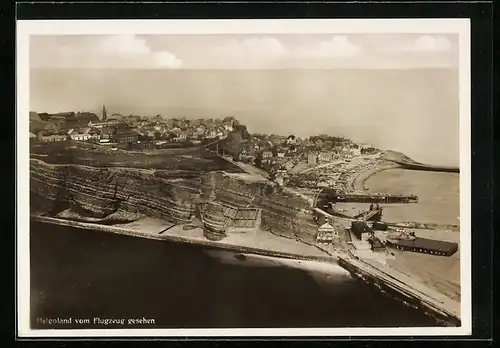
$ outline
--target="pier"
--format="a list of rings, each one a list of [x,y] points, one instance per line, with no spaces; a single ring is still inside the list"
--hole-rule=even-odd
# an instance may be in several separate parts
[[[386,194],[369,194],[347,193],[344,194],[338,194],[334,197],[334,201],[340,202],[365,203],[382,203],[386,204],[397,203],[418,203],[418,197],[414,195],[408,195]]]

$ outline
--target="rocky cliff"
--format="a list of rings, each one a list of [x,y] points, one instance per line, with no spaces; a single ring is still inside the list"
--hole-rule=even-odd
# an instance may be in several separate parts
[[[251,206],[262,209],[261,220],[261,228],[283,236],[305,240],[311,242],[313,241],[317,232],[317,225],[314,220],[314,213],[311,209],[307,201],[301,197],[281,191],[277,184],[267,181],[252,180],[251,177],[244,174],[232,174],[220,172],[211,172],[201,177],[201,186],[203,198],[207,198],[213,190],[216,194],[217,200],[234,206],[243,207]]]
[[[251,207],[262,208],[261,221],[261,228],[288,237],[313,241],[317,230],[313,217],[313,213],[308,204],[303,198],[282,192],[278,186],[266,180],[252,180],[250,176],[220,172],[211,172],[194,179],[172,179],[156,176],[154,171],[140,169],[120,168],[100,168],[77,165],[52,165],[36,159],[30,159],[30,186],[31,200],[30,205],[32,210],[55,213],[68,208],[82,215],[98,218],[105,217],[120,209],[131,212],[159,218],[176,223],[187,223],[193,215],[197,215],[197,203],[204,200],[209,200],[210,193],[215,192],[217,201],[239,207]]]
[[[55,213],[61,210],[69,208],[83,215],[95,217],[103,217],[113,213],[119,209],[160,218],[177,223],[188,222],[194,210],[193,202],[198,193],[197,187],[189,186],[189,182],[182,182],[156,177],[153,171],[134,169],[108,168],[98,168],[74,165],[50,165],[38,160],[32,159],[30,163],[30,183],[31,209]]]

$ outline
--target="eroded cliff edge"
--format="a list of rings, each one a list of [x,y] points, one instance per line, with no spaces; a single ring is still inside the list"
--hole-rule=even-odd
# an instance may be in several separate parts
[[[276,184],[263,180],[254,180],[245,174],[231,174],[223,172],[211,172],[203,174],[196,178],[181,179],[169,177],[163,173],[160,178],[154,170],[123,168],[100,168],[77,165],[52,165],[37,159],[30,159],[30,206],[33,211],[42,211],[53,215],[68,208],[82,215],[97,218],[109,216],[119,209],[125,211],[158,218],[178,224],[189,223],[194,216],[199,215],[199,204],[208,198],[211,193],[215,192],[217,200],[236,207],[254,207],[262,209],[261,228],[283,236],[313,242],[317,229],[313,213],[307,201],[300,197],[289,193],[282,192]]]

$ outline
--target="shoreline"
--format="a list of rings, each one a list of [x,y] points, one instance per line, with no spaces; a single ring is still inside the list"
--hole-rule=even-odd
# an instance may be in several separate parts
[[[353,191],[366,191],[366,187],[365,185],[367,180],[372,176],[385,170],[401,168],[402,167],[398,164],[385,161],[384,163],[376,165],[373,167],[355,174],[351,184]]]
[[[368,193],[377,192],[366,187],[367,180],[374,176],[388,170],[401,170],[406,171],[429,172],[425,170],[421,170],[409,169],[404,166],[391,161],[384,160],[382,163],[357,173],[353,175],[354,177],[350,183],[351,189]],[[460,224],[455,224],[451,222],[430,220],[428,221],[420,219],[415,220],[407,217],[407,218],[398,219],[385,222],[393,226],[404,228],[425,229],[442,229],[456,232],[460,232]],[[400,194],[404,194],[402,191],[394,191]]]
[[[210,241],[203,237],[201,233],[193,233],[192,231],[200,232],[198,227],[191,230],[183,230],[185,236],[181,236],[177,233],[181,226],[172,224],[166,225],[148,226],[147,222],[152,221],[147,219],[141,219],[129,224],[123,224],[129,226],[104,225],[96,223],[76,221],[59,218],[48,217],[37,214],[31,214],[29,218],[38,222],[91,230],[124,235],[162,241],[168,241],[176,243],[191,244],[240,253],[245,253],[265,256],[299,260],[328,262],[336,264],[338,255],[322,250],[317,249],[315,254],[285,252],[274,249],[266,249],[247,244],[256,244],[250,237],[243,243],[248,245],[244,245],[219,241]],[[136,228],[132,228],[134,223],[140,225]],[[285,238],[276,236],[276,238],[284,239]],[[145,225],[140,223],[146,221]],[[157,227],[156,232],[153,227]],[[317,255],[320,253],[325,255]],[[240,240],[246,237],[240,238]],[[286,243],[286,241],[281,242]]]
[[[382,265],[376,266],[356,258],[350,266],[345,266],[345,261],[352,258],[348,252],[323,251],[323,255],[318,255],[319,250],[315,250],[316,254],[284,252],[279,250],[266,249],[248,245],[256,242],[247,237],[247,246],[234,241],[242,240],[242,234],[236,233],[232,243],[206,240],[203,236],[201,229],[183,230],[180,225],[170,224],[166,225],[158,219],[146,218],[136,222],[127,224],[129,226],[112,226],[93,223],[79,222],[57,218],[47,217],[40,214],[30,214],[30,220],[43,223],[131,236],[141,238],[185,244],[197,245],[213,253],[214,257],[225,259],[230,262],[242,262],[240,258],[244,255],[243,262],[253,258],[261,258],[262,262],[302,269],[307,272],[327,275],[331,273],[338,274],[338,267],[351,274],[351,277],[362,280],[379,289],[396,290],[390,296],[407,304],[414,303],[417,309],[425,312],[439,320],[443,320],[442,313],[447,313],[446,317],[450,318],[451,325],[455,327],[459,315],[449,306],[453,301],[442,294],[436,295],[435,291],[419,279],[411,277],[413,286],[409,286],[406,291],[401,291],[400,286],[394,285],[406,283],[398,277],[409,277],[391,267],[392,276],[381,269]],[[353,270],[360,261],[369,268],[361,272]],[[201,230],[201,238],[191,231]],[[361,274],[369,275],[374,276],[371,281]],[[278,243],[286,243],[281,236]],[[383,277],[379,278],[376,274],[382,272]],[[266,237],[258,236],[265,241]],[[287,245],[283,245],[284,250]],[[452,304],[452,308],[457,306]]]

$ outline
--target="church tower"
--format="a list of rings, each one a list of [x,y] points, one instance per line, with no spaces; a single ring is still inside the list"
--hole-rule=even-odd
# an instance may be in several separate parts
[[[105,106],[103,104],[102,115],[102,119],[103,123],[105,121],[107,121],[107,114]]]

